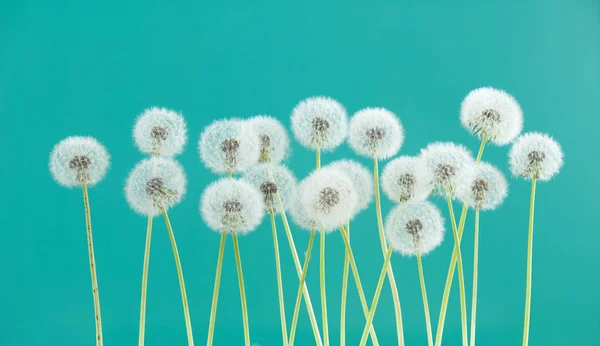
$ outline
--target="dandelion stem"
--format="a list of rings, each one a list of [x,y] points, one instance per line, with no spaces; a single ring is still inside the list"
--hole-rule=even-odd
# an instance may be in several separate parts
[[[152,231],[152,227],[153,217],[149,215],[148,220],[146,239],[144,256],[144,260],[142,277],[141,300],[140,315],[139,338],[139,346],[144,346],[145,330],[146,308],[146,298],[147,288],[148,274],[149,262],[151,243]]]
[[[340,327],[340,346],[345,346],[345,337],[346,315],[347,291],[349,272],[349,255],[347,249],[344,256],[343,271],[342,285],[341,302]],[[350,242],[350,225],[349,220],[346,225],[348,239]]]
[[[303,291],[305,293],[306,287],[305,280],[314,242],[315,235],[315,231],[311,231],[307,250],[303,266],[299,280],[299,285],[297,294],[295,304],[292,323],[290,333],[289,345],[292,346],[294,345],[294,340],[295,334],[298,318],[300,305]],[[320,335],[318,340],[320,343]]]
[[[368,333],[371,328],[375,313],[377,308],[378,302],[386,275],[386,274],[390,261],[393,250],[390,246],[385,254],[385,258],[381,273],[377,284],[376,289],[369,312],[360,342],[360,346],[365,346],[368,339]]]
[[[167,213],[165,209],[162,209],[162,212],[169,235],[172,247],[174,257],[176,264],[178,275],[179,281],[185,320],[186,324],[186,328],[188,341],[188,346],[193,346],[194,344],[191,321],[189,310],[187,297],[184,279],[183,272],[179,255],[175,238],[169,218]]]
[[[320,148],[317,148],[316,151],[316,167],[318,170],[321,166],[321,161]]]
[[[250,337],[249,328],[248,313],[244,283],[241,260],[238,241],[237,234],[233,231],[232,235],[234,250],[235,257],[237,270],[240,295],[242,310],[242,314],[244,330],[245,344],[246,346],[250,346]]]
[[[213,294],[211,311],[209,325],[208,338],[207,345],[211,346],[213,341],[216,314],[218,301],[219,291],[221,276],[224,252],[227,236],[227,232],[222,232],[220,244],[215,278]]]
[[[96,346],[103,346],[102,328],[99,293],[97,278],[92,232],[91,217],[89,198],[87,184],[82,185],[84,202],[86,223],[90,269],[92,284],[92,289],[94,304],[96,332]]]
[[[426,326],[428,341],[428,346],[433,346],[433,341],[431,321],[428,302],[426,286],[424,276],[422,263],[420,251],[417,250],[417,254],[416,254],[419,273],[421,288],[423,301]]]
[[[471,309],[470,343],[470,346],[475,346],[476,322],[477,293],[478,285],[478,253],[479,231],[479,208],[476,208],[475,213],[474,247],[473,274],[472,304]]]
[[[527,346],[529,341],[530,316],[531,310],[531,298],[532,276],[532,260],[533,234],[534,218],[535,198],[537,177],[535,175],[532,180],[532,185],[530,201],[529,226],[528,229],[528,243],[527,266],[526,293],[525,312],[524,323],[523,346]]]
[[[274,249],[275,255],[275,263],[277,275],[280,316],[282,332],[283,341],[283,345],[286,346],[288,341],[287,328],[284,299],[284,298],[281,269],[280,262],[280,257],[278,241],[274,212],[271,209],[270,216],[272,228]]]
[[[325,271],[325,232],[321,232],[320,235],[320,288],[321,296],[322,318],[323,334],[324,342],[324,346],[329,346],[329,335],[328,326],[327,309],[326,294]]]
[[[397,330],[398,345],[403,346],[404,344],[403,326],[401,308],[399,296],[393,271],[392,265],[390,264],[387,269],[387,273],[393,298],[395,314]],[[378,166],[378,160],[375,156],[374,161],[374,186],[376,210],[379,234],[382,251],[384,256],[388,248],[385,237],[381,207]]]

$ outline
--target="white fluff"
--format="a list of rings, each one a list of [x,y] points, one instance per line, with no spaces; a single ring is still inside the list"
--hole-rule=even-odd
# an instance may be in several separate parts
[[[504,91],[488,87],[474,89],[466,97],[461,104],[460,117],[461,122],[466,129],[480,138],[486,135],[489,141],[498,145],[504,145],[511,142],[519,135],[522,130],[523,124],[523,116],[522,111],[517,101],[510,95]]]
[[[383,108],[366,108],[355,113],[350,122],[349,139],[349,145],[357,154],[368,157],[374,157],[380,159],[386,159],[397,154],[404,140],[404,130],[399,120],[395,114],[388,110]]]
[[[563,164],[563,153],[560,145],[549,135],[535,132],[532,132],[524,134],[517,139],[510,150],[509,159],[510,169],[515,176],[521,176],[528,180],[532,179],[534,176],[541,181],[547,181],[558,173]]]
[[[248,124],[258,137],[258,141],[260,149],[259,158],[259,162],[264,163],[269,162],[275,164],[277,164],[283,160],[288,153],[290,144],[289,138],[285,127],[275,118],[268,116],[258,115],[247,120]]]
[[[249,183],[261,192],[265,206],[265,212],[270,212],[279,213],[282,209],[279,204],[277,197],[277,193],[281,200],[283,206],[283,210],[288,210],[293,202],[297,195],[297,184],[296,179],[291,171],[287,167],[279,165],[274,166],[267,163],[254,165],[244,172],[243,179]]]
[[[396,207],[391,210],[386,220],[385,228],[387,239],[394,250],[406,256],[415,256],[418,250],[421,255],[425,255],[433,250],[440,245],[443,240],[444,234],[444,220],[438,208],[428,201],[422,201],[418,202],[410,202]]]
[[[143,160],[137,164],[130,174],[126,182],[125,191],[126,198],[131,208],[138,213],[145,216],[155,216],[161,213],[163,209],[167,210],[180,202],[185,194],[187,181],[184,171],[180,164],[173,159],[161,157],[154,157]]]
[[[258,162],[260,150],[258,141],[258,137],[248,124],[248,122],[237,119],[223,120],[216,121],[205,128],[200,137],[199,144],[199,150],[201,159],[207,167],[216,173],[240,172]]]
[[[432,179],[430,171],[426,167],[422,159],[418,157],[405,156],[401,156],[394,159],[387,164],[382,172],[381,179],[382,190],[390,200],[397,202],[404,202],[412,200],[417,201],[425,200],[431,192],[430,183]]]
[[[358,197],[355,214],[368,208],[373,199],[374,186],[373,183],[373,175],[364,165],[352,160],[339,160],[331,163],[326,166],[327,167],[338,170],[349,177],[356,191]]]
[[[357,193],[352,181],[347,175],[340,172],[339,170],[328,167],[324,167],[313,172],[299,184],[299,199],[309,219],[314,221],[318,226],[318,231],[328,232],[336,229],[350,220],[357,209],[358,199]]]
[[[506,197],[508,192],[508,186],[504,175],[495,167],[487,163],[481,162],[474,165],[472,170],[467,170],[458,177],[457,192],[457,197],[471,208],[478,208],[481,210],[492,210],[500,206]]]
[[[299,227],[304,230],[309,231],[316,231],[323,228],[321,224],[320,224],[309,216],[305,207],[297,194],[296,197],[292,200],[290,205],[289,214],[293,222]]]
[[[303,146],[313,149],[320,149],[325,151],[334,149],[344,141],[347,135],[348,127],[347,113],[343,106],[335,100],[328,97],[318,96],[320,97],[312,97],[302,101],[293,109],[291,117],[292,130],[296,138]]]
[[[421,150],[420,156],[431,178],[428,188],[432,191],[437,191],[442,195],[450,194],[451,197],[455,197],[455,191],[457,183],[457,178],[464,170],[471,169],[474,163],[471,153],[462,145],[449,142],[435,142],[430,144],[424,149]]]
[[[251,232],[260,224],[264,215],[265,208],[262,194],[255,188],[243,180],[222,178],[208,186],[205,190],[201,198],[200,207],[200,213],[205,223],[213,230],[219,232],[233,232],[244,234]]]
[[[56,182],[63,186],[68,187],[82,186],[84,183],[88,186],[92,186],[96,184],[106,175],[110,162],[110,156],[105,147],[92,137],[72,136],[62,140],[54,146],[50,156],[49,167],[52,175]]]
[[[133,131],[134,141],[141,152],[146,153],[169,157],[176,155],[182,152],[187,141],[187,127],[182,115],[172,110],[164,108],[153,107],[145,110],[137,119]]]

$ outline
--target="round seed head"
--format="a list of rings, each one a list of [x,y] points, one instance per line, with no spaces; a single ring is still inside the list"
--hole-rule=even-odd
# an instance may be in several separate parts
[[[492,210],[500,206],[506,197],[508,192],[508,188],[506,180],[501,172],[495,167],[487,163],[481,162],[474,165],[473,169],[465,171],[458,179],[457,196],[462,202],[472,208],[477,208],[481,210]]]
[[[534,177],[542,181],[547,181],[558,173],[563,164],[563,153],[560,145],[549,135],[535,132],[531,132],[522,135],[516,140],[511,149],[509,155],[509,162],[512,173],[516,176],[521,176],[528,180]]]
[[[135,142],[141,152],[160,156],[171,157],[182,152],[187,141],[187,127],[182,115],[172,110],[164,108],[153,107],[146,110],[138,117],[134,126],[133,134]]]
[[[255,116],[247,121],[252,130],[258,135],[260,151],[258,161],[261,163],[271,162],[269,163],[277,164],[285,158],[289,150],[289,138],[286,130],[282,124],[275,118],[268,116]]]
[[[381,159],[386,159],[397,154],[404,140],[404,130],[399,120],[395,114],[383,108],[366,108],[357,112],[350,121],[349,144],[357,154],[368,157],[375,157]]]
[[[464,146],[448,142],[434,142],[423,149],[420,156],[431,178],[428,184],[428,189],[433,192],[437,191],[441,195],[449,194],[451,197],[455,197],[455,192],[457,185],[457,178],[466,170],[472,169],[474,162],[470,152]]]
[[[415,201],[400,205],[392,209],[387,217],[385,227],[387,239],[394,250],[406,256],[414,256],[418,252],[422,255],[427,254],[436,248],[441,244],[444,236],[444,221],[440,212],[434,205],[426,201]]]
[[[67,187],[84,186],[82,185],[92,186],[98,183],[106,175],[110,162],[110,156],[104,146],[92,137],[73,136],[65,139],[56,144],[53,149],[50,156],[49,167],[54,180],[61,185]]]
[[[292,130],[294,135],[301,145],[311,149],[332,150],[341,144],[346,139],[348,123],[346,111],[340,103],[328,97],[312,97],[300,102],[294,109],[291,116]]]
[[[347,176],[352,182],[357,194],[357,200],[356,211],[352,214],[354,215],[363,210],[367,209],[373,198],[373,193],[374,189],[373,182],[373,175],[364,165],[352,160],[337,160],[326,166],[329,168],[336,169]]]
[[[397,202],[406,202],[412,200],[418,201],[425,200],[431,192],[429,185],[432,179],[431,174],[426,168],[421,158],[417,157],[401,156],[387,163],[382,173],[381,180],[382,190],[390,200]]]
[[[297,184],[296,179],[291,171],[284,166],[279,165],[261,164],[257,164],[244,172],[244,180],[259,190],[263,197],[265,208],[265,212],[270,212],[279,213],[281,210],[277,197],[277,193],[283,206],[283,210],[288,210],[296,197],[297,193]]]

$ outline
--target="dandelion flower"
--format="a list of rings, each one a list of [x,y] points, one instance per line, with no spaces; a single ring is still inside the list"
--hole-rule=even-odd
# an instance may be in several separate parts
[[[474,89],[466,97],[461,104],[460,117],[461,122],[466,129],[480,138],[484,136],[490,141],[498,145],[504,145],[512,142],[515,138],[522,131],[523,123],[523,116],[521,108],[515,99],[510,95],[504,91],[488,87]]]
[[[297,184],[296,179],[291,171],[287,167],[278,165],[274,166],[267,164],[259,164],[249,168],[244,174],[244,180],[249,183],[261,192],[264,202],[266,213],[270,212],[277,213],[281,211],[276,194],[278,194],[283,206],[283,210],[288,210],[297,193]]]
[[[455,191],[457,183],[457,178],[464,170],[471,169],[474,163],[471,153],[463,146],[449,142],[434,142],[421,151],[420,156],[426,168],[429,172],[431,179],[429,183],[429,188],[434,191],[436,190],[441,194],[455,196]]]
[[[259,160],[260,163],[264,163],[269,162],[275,164],[279,163],[286,157],[290,144],[287,132],[281,122],[274,118],[269,116],[264,116],[260,115],[247,120],[249,126],[257,134],[260,149]]]
[[[142,152],[160,156],[171,157],[182,152],[187,140],[187,127],[182,115],[172,110],[164,108],[152,107],[144,111],[138,118],[134,127],[133,134],[136,145]]]
[[[140,214],[147,216],[155,216],[161,213],[163,209],[167,210],[180,202],[185,194],[187,182],[184,171],[180,164],[173,159],[161,157],[154,157],[143,160],[137,164],[130,174],[126,182],[125,193],[128,202],[132,209]]]
[[[425,166],[422,159],[418,157],[401,156],[387,163],[382,173],[381,181],[383,191],[390,200],[397,202],[406,202],[410,200],[421,201],[426,199],[430,193],[429,184],[431,181],[431,176],[429,171]]]
[[[264,198],[260,191],[248,183],[242,180],[222,178],[213,183],[206,188],[202,196],[200,206],[200,212],[205,223],[213,230],[219,232],[233,232],[243,234],[248,233],[256,229],[265,214]]]
[[[345,174],[349,177],[356,191],[358,199],[357,208],[357,213],[363,210],[367,209],[373,198],[373,175],[364,165],[352,160],[337,160],[326,166],[330,168],[336,169]]]
[[[506,180],[501,172],[495,167],[487,163],[480,162],[474,165],[472,170],[465,171],[458,179],[457,195],[460,200],[472,208],[476,208],[482,210],[492,210],[497,208],[504,200],[507,195],[508,189]]]
[[[394,250],[406,256],[413,256],[417,254],[417,251],[422,255],[429,253],[441,244],[444,234],[444,220],[439,210],[431,203],[427,201],[421,201],[419,202],[409,202],[404,205],[398,206],[392,209],[387,217],[385,230],[389,241]]]
[[[563,164],[563,153],[560,145],[549,135],[535,132],[531,132],[522,135],[516,140],[509,153],[509,162],[512,173],[516,176],[521,176],[528,180],[535,178],[542,181],[547,181],[557,174]]]
[[[386,159],[397,154],[404,140],[404,130],[399,120],[395,114],[383,108],[366,108],[357,112],[352,118],[350,122],[349,139],[349,145],[357,154],[368,157],[374,157],[380,159]]]
[[[328,97],[312,97],[300,102],[294,109],[291,116],[292,130],[297,140],[304,146],[308,148],[326,150],[332,150],[341,144],[346,139],[348,123],[346,111],[342,105],[335,100]]]
[[[327,167],[316,170],[301,182],[299,186],[299,195],[300,201],[305,209],[308,217],[319,225],[319,230],[324,232],[331,231],[344,224],[350,219],[357,209],[358,198],[356,190],[348,176],[338,170]]]
[[[49,168],[56,182],[65,187],[85,186],[93,186],[103,179],[108,169],[110,162],[110,156],[104,146],[92,137],[72,136],[63,140],[56,144],[50,156]]]
[[[259,157],[260,149],[257,135],[246,122],[238,119],[222,120],[216,121],[207,127],[202,133],[199,142],[199,148],[200,156],[205,165],[215,173],[240,172],[244,170],[257,162]]]

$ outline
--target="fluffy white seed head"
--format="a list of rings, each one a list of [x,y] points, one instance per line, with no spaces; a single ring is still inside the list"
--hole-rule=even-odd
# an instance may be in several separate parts
[[[298,193],[295,198],[291,202],[290,206],[289,213],[293,222],[299,227],[304,230],[309,231],[315,231],[323,229],[322,225],[309,216],[307,210],[304,205],[300,200]]]
[[[134,141],[141,152],[168,157],[171,157],[182,152],[187,141],[187,127],[182,115],[172,110],[164,108],[153,107],[145,110],[137,119],[133,131]]]
[[[381,159],[386,159],[397,154],[404,140],[404,130],[399,120],[395,114],[383,108],[366,108],[357,112],[352,118],[350,122],[349,139],[349,145],[357,154],[368,157],[375,157]]]
[[[92,186],[98,183],[105,175],[108,169],[110,162],[110,156],[105,147],[92,137],[72,136],[62,140],[54,146],[50,156],[49,167],[52,175],[56,182],[63,186],[67,187],[84,186],[82,185]]]
[[[435,142],[430,144],[424,149],[421,150],[420,156],[431,178],[430,182],[428,183],[430,191],[436,191],[441,195],[450,194],[451,197],[455,197],[455,193],[457,182],[457,178],[465,170],[471,169],[474,163],[471,153],[462,145],[449,142]]]
[[[382,173],[381,182],[383,191],[389,199],[396,202],[419,201],[425,200],[431,192],[430,183],[433,180],[431,174],[420,157],[401,156],[387,163]]]
[[[286,129],[278,120],[269,116],[258,115],[247,120],[248,124],[258,137],[258,141],[260,150],[258,162],[263,163],[271,162],[269,163],[277,164],[285,158],[288,152],[290,143]]]
[[[439,209],[427,201],[421,201],[419,202],[410,202],[398,206],[392,209],[387,217],[385,227],[386,235],[390,244],[394,250],[406,256],[413,256],[417,254],[417,251],[422,255],[429,253],[441,244],[444,236],[444,221]]]
[[[258,162],[260,151],[258,137],[246,121],[238,119],[232,119],[230,120],[222,120],[216,121],[205,128],[200,137],[199,144],[199,150],[201,159],[207,167],[216,173],[240,172]]]
[[[352,160],[337,160],[325,166],[337,170],[349,177],[356,191],[358,200],[357,201],[356,210],[355,214],[368,208],[369,204],[372,202],[374,189],[373,184],[373,175],[364,165]]]
[[[264,212],[265,208],[262,194],[254,187],[243,180],[222,178],[208,186],[201,197],[200,210],[204,222],[213,230],[219,232],[233,232],[244,234],[251,232],[260,224],[265,214]]]
[[[508,186],[504,175],[495,167],[487,163],[481,162],[474,165],[473,169],[464,171],[458,178],[457,189],[457,197],[465,204],[472,208],[477,208],[481,210],[491,210],[495,209],[502,204],[508,193]]]
[[[345,139],[347,135],[348,127],[347,113],[343,106],[335,100],[324,96],[309,98],[300,102],[292,111],[291,120],[292,130],[294,135],[301,145],[311,149],[332,150],[341,144]]]
[[[517,101],[510,95],[504,91],[488,87],[474,89],[466,97],[461,104],[460,117],[461,122],[466,129],[481,138],[485,135],[489,141],[498,145],[505,145],[513,141],[518,134],[522,131],[523,123],[523,116],[522,111]]]
[[[329,167],[325,167],[313,172],[299,184],[299,197],[303,207],[309,219],[314,221],[318,226],[317,230],[325,232],[332,231],[336,229],[350,220],[357,209],[358,197],[356,190],[350,178],[345,174],[336,169]]]
[[[534,177],[542,181],[547,181],[558,173],[563,164],[563,153],[560,145],[549,135],[535,132],[531,132],[521,135],[514,143],[509,153],[509,162],[512,173],[516,176],[521,176],[528,180]]]
[[[284,209],[288,211],[297,195],[297,184],[296,179],[291,171],[287,167],[279,165],[273,166],[267,163],[255,165],[246,170],[242,178],[260,191],[263,197],[265,208],[265,212],[279,213],[282,209],[279,204],[278,194]]]
[[[161,213],[163,209],[167,210],[180,202],[185,194],[187,182],[184,171],[180,164],[173,159],[161,157],[154,157],[143,160],[137,164],[131,172],[126,182],[125,191],[126,198],[131,208],[139,214],[147,216],[155,216]]]

